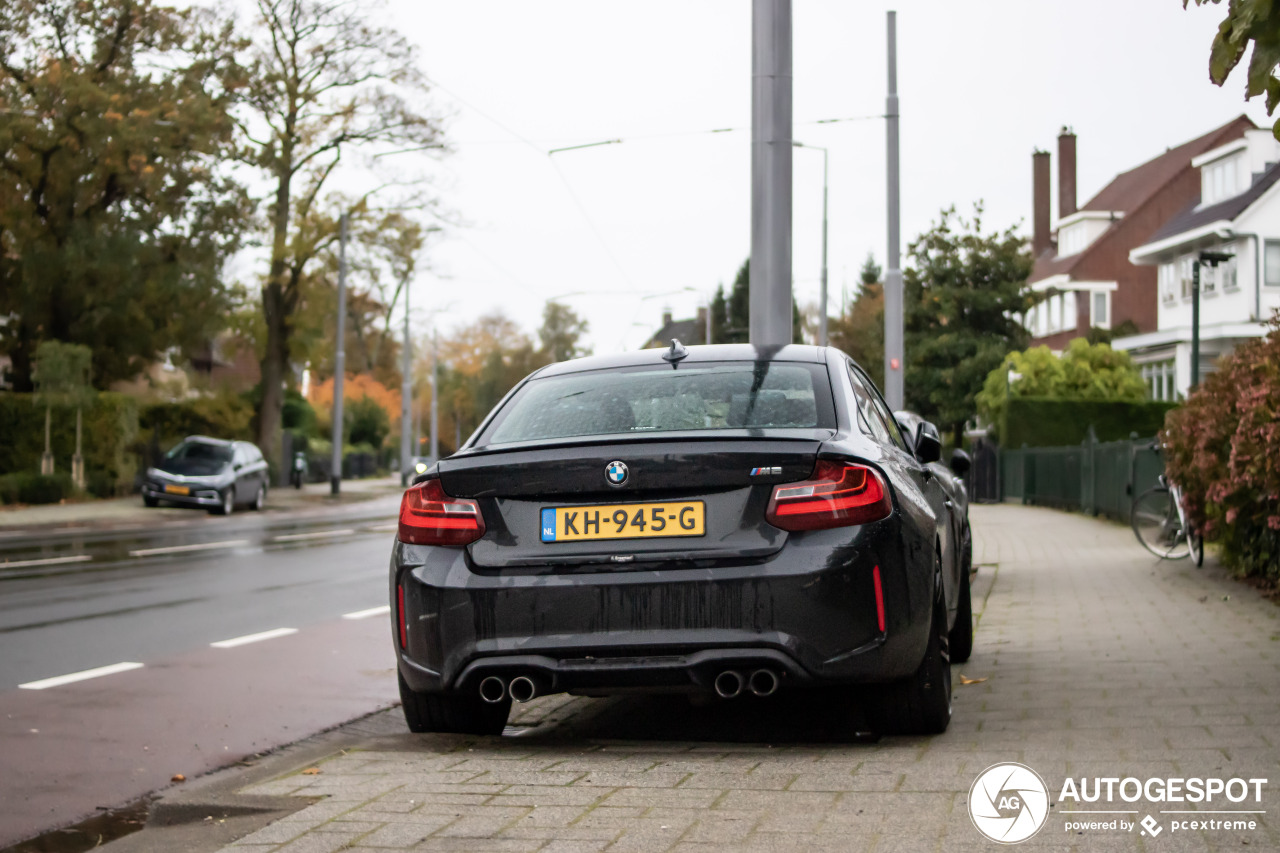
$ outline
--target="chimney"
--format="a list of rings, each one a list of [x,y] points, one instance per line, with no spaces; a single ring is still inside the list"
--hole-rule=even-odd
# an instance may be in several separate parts
[[[1058,150],[1059,158],[1058,171],[1059,217],[1064,219],[1077,211],[1076,166],[1077,158],[1076,136],[1070,128],[1064,126],[1058,138]]]
[[[669,326],[672,322],[673,317],[671,308],[664,308],[662,318],[663,327]]]
[[[1050,247],[1050,152],[1037,150],[1033,154],[1033,256],[1038,257]]]

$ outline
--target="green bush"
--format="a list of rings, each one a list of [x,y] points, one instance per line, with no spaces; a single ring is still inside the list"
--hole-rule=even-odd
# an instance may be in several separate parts
[[[138,430],[138,408],[135,399],[123,394],[106,392],[97,394],[82,411],[82,449],[90,492],[100,496],[128,493],[132,489],[137,462],[130,450]],[[0,474],[19,473],[38,474],[44,447],[45,408],[37,404],[31,394],[0,393],[0,456]],[[71,407],[54,406],[52,410],[51,427],[51,446],[57,472],[69,472],[75,448],[75,410]]]
[[[189,435],[204,435],[225,440],[253,440],[251,425],[254,412],[250,403],[242,395],[225,394],[171,403],[156,403],[145,406],[140,415],[140,443],[152,454],[165,451]]]
[[[312,436],[317,434],[317,415],[315,410],[307,400],[298,392],[291,389],[285,392],[282,415],[282,425],[284,429],[291,430],[300,435]]]
[[[48,504],[57,503],[75,493],[74,485],[69,474],[44,475],[36,473],[22,472],[0,476],[0,503],[11,504]]]
[[[353,445],[368,445],[371,452],[382,445],[391,429],[390,419],[383,407],[371,397],[366,396],[353,400],[347,400],[344,420],[346,421],[348,441]]]
[[[1139,402],[1069,399],[1045,397],[1013,397],[1008,401],[1000,434],[1002,446],[1009,448],[1077,445],[1086,439],[1090,425],[1094,429],[1097,439],[1104,442],[1126,439],[1132,434],[1147,436],[1154,434],[1163,426],[1166,413],[1177,405],[1170,402]]]
[[[1169,413],[1161,437],[1165,445],[1169,477],[1184,490],[1187,512],[1207,539],[1221,542],[1223,561],[1239,574],[1280,581],[1280,434],[1280,311],[1271,318],[1269,334],[1239,346],[1232,355],[1220,360],[1216,371],[1208,376],[1181,408]]]

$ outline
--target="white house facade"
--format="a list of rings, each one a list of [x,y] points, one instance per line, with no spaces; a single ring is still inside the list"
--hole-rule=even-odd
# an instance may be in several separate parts
[[[1113,340],[1114,348],[1128,350],[1147,381],[1152,399],[1169,400],[1185,396],[1190,387],[1192,362],[1192,265],[1205,251],[1231,256],[1214,266],[1202,261],[1200,272],[1200,377],[1215,369],[1216,359],[1232,352],[1241,341],[1265,335],[1264,321],[1280,308],[1280,145],[1269,130],[1248,130],[1243,137],[1197,156],[1191,163],[1201,174],[1201,201],[1163,225],[1145,244],[1132,249],[1128,257],[1134,265],[1157,267],[1158,330]]]

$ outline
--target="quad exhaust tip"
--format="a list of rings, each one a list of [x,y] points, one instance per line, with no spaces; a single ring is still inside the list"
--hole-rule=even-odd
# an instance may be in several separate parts
[[[526,676],[518,676],[512,679],[509,685],[509,694],[514,701],[521,703],[527,702],[533,699],[537,694],[537,689],[536,685],[532,679]]]
[[[779,688],[779,677],[771,670],[762,668],[752,672],[748,680],[748,687],[754,695],[762,697],[772,695]]]
[[[507,684],[502,678],[495,676],[487,676],[479,683],[479,694],[484,701],[491,704],[496,704],[502,702],[507,693]]]
[[[716,677],[714,683],[714,688],[717,694],[724,699],[734,698],[741,694],[744,684],[744,680],[741,674],[732,670],[725,670]]]

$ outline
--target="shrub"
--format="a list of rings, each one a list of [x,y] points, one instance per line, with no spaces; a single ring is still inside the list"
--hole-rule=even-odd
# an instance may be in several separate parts
[[[140,414],[140,443],[153,455],[166,450],[188,435],[200,434],[227,440],[252,440],[251,426],[253,411],[251,404],[241,395],[223,393],[215,396],[168,403],[155,403],[145,407]]]
[[[1187,509],[1193,522],[1204,532],[1206,539],[1222,542],[1224,562],[1239,574],[1280,580],[1280,467],[1276,461],[1280,456],[1280,311],[1270,321],[1266,337],[1246,343],[1219,362],[1218,370],[1206,378],[1182,407],[1169,413],[1161,438],[1165,444],[1169,476],[1185,490]]]
[[[74,494],[75,490],[70,475],[65,473],[48,475],[23,472],[0,476],[0,502],[7,504],[19,503],[28,504],[47,504],[56,503]]]
[[[138,409],[136,400],[123,394],[107,392],[98,394],[82,409],[82,445],[89,491],[99,497],[126,493],[132,488],[136,465],[134,456],[128,451],[138,431]],[[38,473],[44,447],[45,407],[36,405],[32,394],[0,393],[0,459],[0,473]],[[75,408],[55,405],[52,412],[51,445],[58,471],[68,471],[75,445]]]

